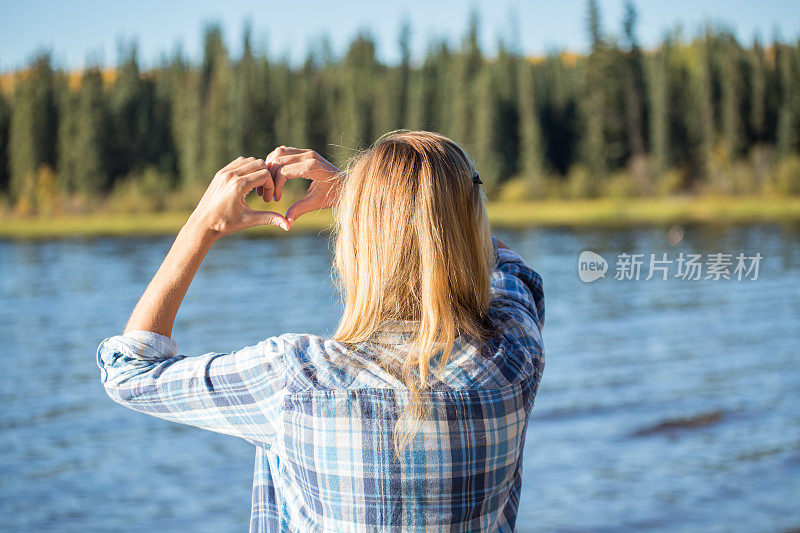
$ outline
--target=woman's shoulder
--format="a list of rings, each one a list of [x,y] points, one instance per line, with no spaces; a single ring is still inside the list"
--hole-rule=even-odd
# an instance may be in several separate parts
[[[287,366],[287,386],[290,392],[347,389],[389,389],[402,390],[406,388],[399,372],[392,372],[391,368],[402,365],[399,353],[387,344],[349,345],[326,337],[305,333],[287,333],[271,338],[281,351]],[[438,375],[432,388],[443,390],[501,388],[532,378],[536,381],[541,378],[544,364],[543,348],[537,331],[531,336],[520,336],[506,325],[490,339],[480,343],[465,337],[458,338],[447,362]]]
[[[273,343],[276,348],[281,351],[287,368],[287,386],[291,392],[299,392],[305,390],[320,390],[362,388],[391,388],[397,384],[380,366],[371,361],[366,351],[360,347],[346,344],[324,336],[306,333],[286,333],[266,340]]]

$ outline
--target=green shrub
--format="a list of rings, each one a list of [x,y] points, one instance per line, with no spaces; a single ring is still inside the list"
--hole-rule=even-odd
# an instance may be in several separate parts
[[[597,194],[596,180],[585,165],[577,164],[571,167],[567,175],[566,195],[571,198],[586,198],[593,197]]]
[[[114,212],[125,213],[139,213],[163,210],[170,202],[172,178],[167,174],[162,173],[153,167],[147,167],[141,175],[131,175],[117,182],[112,190],[108,200],[108,208]]]
[[[532,179],[525,177],[518,177],[507,180],[498,187],[497,196],[499,200],[511,202],[531,200],[541,196],[541,191],[537,193]]]
[[[800,155],[793,154],[780,160],[776,166],[772,183],[772,192],[780,194],[793,195],[800,194]]]
[[[665,196],[674,195],[683,192],[684,184],[684,175],[682,171],[678,169],[670,169],[660,174],[656,182],[656,194],[660,196]]]
[[[601,196],[618,199],[624,198],[628,198],[640,195],[639,188],[632,173],[626,170],[621,170],[612,174],[602,183],[601,190]]]

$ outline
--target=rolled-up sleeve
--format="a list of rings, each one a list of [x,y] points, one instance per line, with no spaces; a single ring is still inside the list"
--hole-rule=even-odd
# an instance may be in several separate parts
[[[498,247],[496,238],[492,237],[492,241],[496,256],[496,260],[490,282],[493,301],[494,305],[499,305],[510,311],[524,323],[531,320],[539,331],[543,328],[545,315],[543,285],[541,276],[526,264],[520,256],[511,250]]]
[[[148,331],[134,331],[104,339],[97,349],[97,359],[101,381],[107,393],[115,402],[134,410],[167,420],[239,437],[261,446],[269,447],[274,439],[276,423],[280,416],[285,392],[286,371],[283,342],[280,337],[271,337],[257,344],[229,353],[209,353],[193,356],[179,355],[175,341],[169,337]]]

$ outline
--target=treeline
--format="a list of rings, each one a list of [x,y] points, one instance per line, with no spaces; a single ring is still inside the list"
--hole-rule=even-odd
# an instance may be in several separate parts
[[[462,144],[474,157],[488,192],[506,198],[693,193],[800,193],[800,41],[741,44],[728,29],[710,25],[689,41],[673,30],[654,50],[642,50],[636,38],[636,8],[628,3],[618,36],[602,29],[597,3],[589,0],[587,29],[592,51],[584,56],[557,52],[531,61],[511,42],[503,41],[496,56],[489,58],[480,47],[476,14],[458,48],[433,42],[421,64],[411,63],[410,51],[411,28],[405,24],[400,33],[401,62],[391,67],[377,60],[375,42],[368,34],[358,35],[339,59],[325,45],[311,49],[300,67],[253,50],[251,30],[245,29],[242,56],[231,58],[218,25],[206,28],[202,64],[191,64],[179,53],[146,72],[139,67],[135,45],[126,46],[115,69],[90,68],[78,73],[55,68],[48,54],[39,55],[22,71],[5,75],[0,97],[0,193],[21,212],[45,211],[62,204],[54,199],[114,197],[134,208],[159,208],[171,193],[202,189],[217,169],[238,154],[264,155],[277,144],[312,147],[338,164],[385,132],[399,128],[440,130]]]

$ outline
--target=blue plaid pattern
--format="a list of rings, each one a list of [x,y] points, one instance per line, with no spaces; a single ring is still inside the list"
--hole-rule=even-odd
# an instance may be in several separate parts
[[[250,531],[514,531],[519,501],[525,432],[544,365],[541,331],[544,319],[544,302],[541,278],[512,251],[496,248],[497,261],[491,279],[493,298],[490,315],[501,330],[495,338],[481,345],[459,337],[449,362],[430,390],[422,393],[428,410],[419,433],[397,458],[393,441],[394,425],[409,396],[398,377],[375,363],[380,358],[391,358],[408,333],[401,327],[377,335],[373,341],[354,347],[308,334],[283,334],[230,353],[211,353],[195,356],[178,355],[174,339],[142,330],[103,339],[96,354],[102,382],[111,399],[129,408],[164,419],[246,439],[256,447]]]

